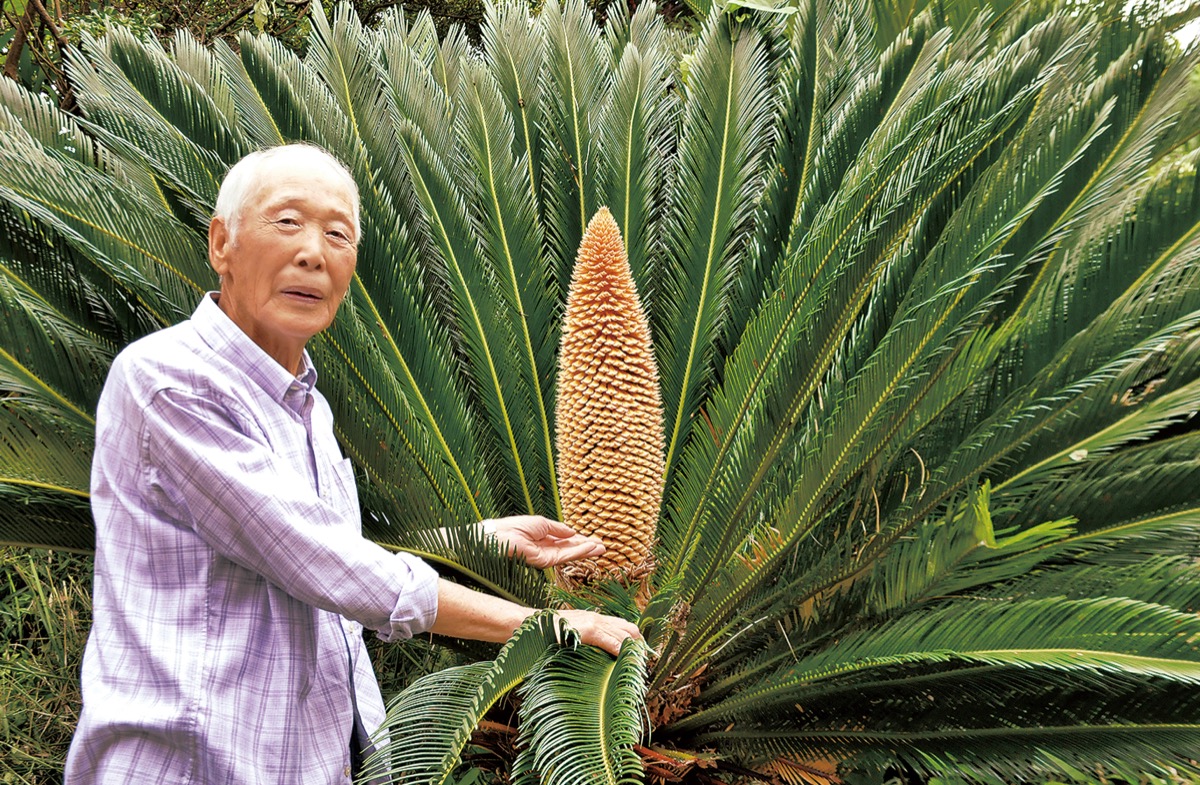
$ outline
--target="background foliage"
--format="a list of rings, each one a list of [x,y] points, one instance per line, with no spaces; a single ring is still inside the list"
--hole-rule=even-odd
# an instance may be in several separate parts
[[[90,619],[91,559],[83,556],[0,548],[0,693],[0,783],[42,783],[61,782],[65,754],[80,708],[78,673]]]
[[[234,43],[241,32],[267,33],[281,40],[294,50],[302,53],[309,30],[309,0],[120,0],[111,3],[94,0],[3,0],[0,21],[0,52],[3,56],[3,74],[30,89],[54,94],[66,110],[75,106],[66,74],[65,53],[69,47],[80,47],[84,34],[99,38],[112,26],[124,27],[139,37],[153,37],[166,42],[178,31],[186,30],[200,42],[208,43],[219,38]],[[353,4],[363,23],[373,24],[390,9],[403,5],[411,12],[428,11],[443,34],[455,23],[476,32],[483,18],[483,3],[476,0],[359,0]],[[333,9],[334,0],[321,0],[327,13]]]

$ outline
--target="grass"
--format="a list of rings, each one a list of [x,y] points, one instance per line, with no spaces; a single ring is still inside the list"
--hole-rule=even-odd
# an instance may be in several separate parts
[[[80,706],[79,673],[83,649],[91,622],[90,592],[92,560],[87,556],[4,547],[0,549],[0,769],[0,783],[23,783],[37,785],[62,782],[63,765]]]

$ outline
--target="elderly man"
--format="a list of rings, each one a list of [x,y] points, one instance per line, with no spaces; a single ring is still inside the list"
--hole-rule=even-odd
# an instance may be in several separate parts
[[[91,500],[97,529],[94,624],[83,662],[83,710],[67,763],[67,783],[348,783],[368,734],[383,720],[382,698],[363,647],[360,624],[391,641],[426,631],[487,641],[504,642],[533,610],[443,580],[415,556],[391,553],[363,538],[353,475],[334,439],[330,408],[317,390],[305,343],[330,324],[352,281],[359,235],[358,192],[352,177],[336,160],[314,146],[289,145],[249,155],[231,169],[222,185],[209,230],[209,259],[221,282],[219,293],[205,295],[190,320],[135,342],[115,359],[98,408]],[[604,547],[559,523],[528,515],[491,522],[490,527],[509,550],[540,566],[598,554]],[[582,611],[563,612],[584,641],[614,653],[638,628],[622,620]]]

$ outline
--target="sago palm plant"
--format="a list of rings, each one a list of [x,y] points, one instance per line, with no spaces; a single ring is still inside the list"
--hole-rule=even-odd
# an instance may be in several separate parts
[[[395,700],[380,766],[402,782],[448,782],[472,736],[508,756],[514,781],[579,784],[636,781],[878,782],[888,777],[1000,782],[1121,776],[1159,781],[1200,775],[1200,471],[1200,208],[1196,52],[1181,53],[1161,29],[1036,0],[950,28],[926,11],[884,48],[862,0],[800,0],[777,14],[716,7],[690,33],[668,28],[648,3],[630,15],[617,3],[600,29],[580,2],[550,0],[536,17],[519,3],[490,6],[479,50],[456,32],[439,41],[428,18],[397,15],[368,30],[343,6],[329,22],[318,11],[302,58],[264,36],[204,49],[182,33],[169,52],[119,31],[87,44],[70,67],[82,120],[0,79],[0,388],[0,540],[86,550],[92,542],[86,497],[94,405],[110,357],[134,337],[187,316],[212,279],[203,232],[224,170],[248,150],[300,138],[324,145],[346,162],[361,184],[364,228],[357,277],[335,325],[310,346],[359,481],[368,536],[424,555],[454,576],[524,602],[582,604],[639,619],[649,646],[629,646],[618,659],[560,642],[548,617],[531,623],[489,660],[428,675]],[[660,469],[659,506],[589,507],[574,523],[630,545],[630,560],[559,579],[508,561],[466,524],[525,511],[569,518],[567,485],[628,497],[625,481],[592,483],[602,467],[564,455],[591,411]],[[584,229],[605,206],[612,222],[587,254],[623,278],[619,325],[565,304]],[[641,370],[594,385],[558,363],[568,355],[569,334],[634,335],[612,362]],[[601,437],[577,452],[624,456]]]

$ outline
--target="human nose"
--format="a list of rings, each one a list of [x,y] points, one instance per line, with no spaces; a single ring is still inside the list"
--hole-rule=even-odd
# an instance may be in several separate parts
[[[296,264],[300,267],[322,270],[325,265],[325,255],[324,234],[318,229],[306,229],[302,234],[301,242],[296,255]]]

